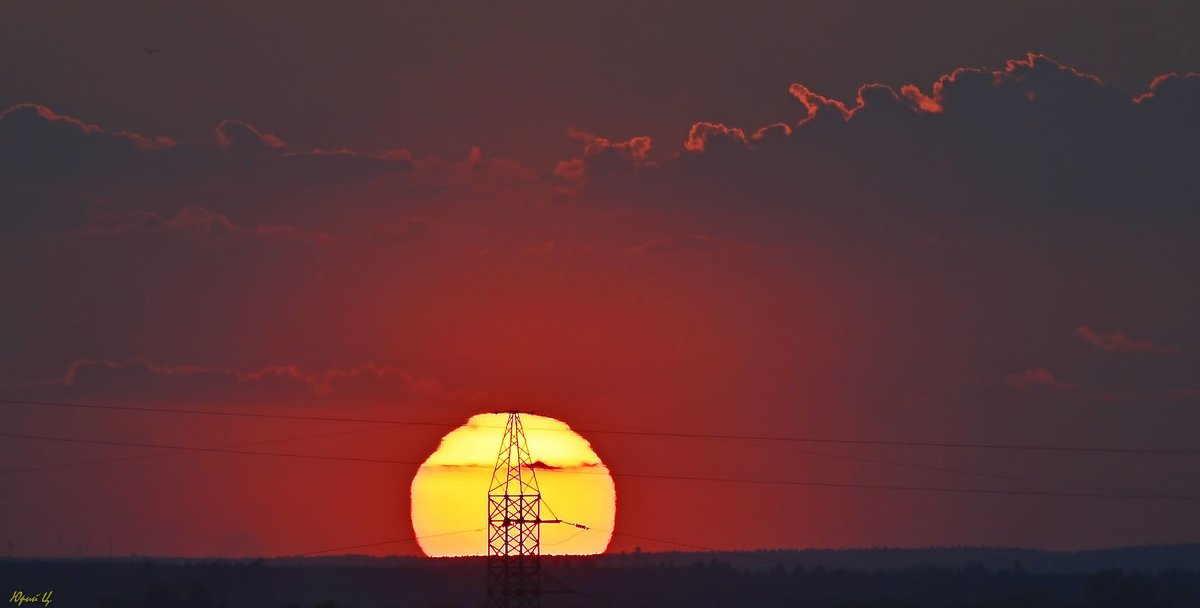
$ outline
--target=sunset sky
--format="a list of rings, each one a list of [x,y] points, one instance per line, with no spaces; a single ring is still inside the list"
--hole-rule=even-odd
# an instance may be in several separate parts
[[[617,500],[613,551],[680,549],[646,537],[711,548],[993,545],[1068,548],[1200,541],[1200,456],[824,443],[711,437],[717,435],[904,442],[1200,450],[1200,73],[1200,4],[1189,2],[714,2],[485,4],[373,2],[271,2],[10,2],[0,21],[0,367],[0,536],[20,556],[120,555],[284,556],[414,536],[409,493],[415,473],[447,433],[479,413],[519,409],[557,418],[577,430],[613,474]],[[276,418],[61,407],[50,402],[271,414]],[[151,449],[134,443],[290,453],[277,456]],[[1172,495],[1193,500],[1045,496],[1040,493]],[[412,541],[361,548],[371,555],[420,553]],[[1032,494],[957,493],[913,488],[988,489]]]

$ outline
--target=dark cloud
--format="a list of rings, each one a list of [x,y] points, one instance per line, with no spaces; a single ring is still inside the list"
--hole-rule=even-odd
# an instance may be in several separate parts
[[[1022,391],[1042,387],[1058,390],[1069,390],[1077,387],[1073,384],[1059,380],[1047,367],[1036,367],[1019,372],[1007,374],[1005,378],[1005,383],[1012,388]]]
[[[297,180],[343,177],[382,171],[408,171],[412,169],[411,159],[400,151],[376,155],[345,149],[291,150],[278,136],[262,131],[243,121],[223,120],[217,125],[213,142],[180,143],[167,137],[108,130],[38,105],[21,104],[0,112],[0,176],[11,180],[28,181],[60,180],[79,177],[114,180],[142,174],[148,170],[175,178],[212,178],[239,171],[262,171]]]
[[[99,214],[93,223],[81,230],[81,234],[116,236],[130,234],[181,234],[198,235],[231,234],[239,229],[224,215],[200,207],[186,207],[181,209],[173,216],[163,216],[155,212],[131,212],[123,215]]]
[[[1133,98],[1088,74],[1033,53],[997,69],[960,68],[940,78],[927,89],[870,84],[860,88],[853,105],[820,95],[803,85],[793,84],[790,91],[799,103],[801,116],[794,124],[772,125],[749,134],[740,128],[709,122],[695,123],[678,155],[660,163],[648,163],[628,150],[649,149],[649,142],[639,138],[618,145],[590,143],[573,174],[593,197],[689,208],[819,210],[975,214],[981,216],[1083,214],[1197,218],[1200,176],[1186,168],[1200,163],[1200,119],[1200,77],[1190,74],[1155,78],[1148,93]]]
[[[562,193],[635,205],[698,210],[777,210],[801,212],[866,213],[885,218],[945,213],[988,218],[1079,213],[1151,218],[1195,218],[1200,180],[1190,168],[1200,161],[1196,108],[1200,106],[1200,76],[1174,73],[1153,79],[1147,92],[1133,97],[1107,85],[1100,78],[1032,53],[997,69],[959,68],[926,87],[871,84],[860,87],[852,104],[825,96],[800,83],[788,88],[800,114],[795,121],[748,130],[715,122],[695,122],[673,157],[654,162],[649,137],[615,140],[574,129],[568,134],[584,143],[583,157],[559,162],[546,184]],[[281,137],[243,121],[221,120],[211,142],[180,143],[168,138],[105,130],[40,106],[24,105],[9,109],[0,118],[0,168],[10,179],[6,227],[62,224],[84,215],[83,194],[107,193],[121,205],[128,198],[155,196],[154,209],[127,209],[172,214],[196,201],[166,199],[185,191],[229,199],[281,199],[297,188],[368,180],[381,175],[414,173],[416,163],[404,149],[374,155],[347,149],[291,149]],[[474,150],[464,163],[424,161],[408,187],[420,190],[448,180],[462,182],[485,166],[516,176],[535,173],[515,162],[508,168]],[[287,217],[259,218],[270,224],[295,223]],[[89,188],[63,186],[86,176]]]
[[[0,178],[16,181],[42,181],[84,176],[102,176],[125,170],[141,159],[155,157],[177,146],[177,142],[165,137],[106,130],[101,127],[59,114],[44,106],[22,103],[0,112]]]
[[[1086,325],[1081,325],[1076,328],[1076,335],[1096,348],[1111,352],[1121,352],[1175,354],[1177,350],[1160,345],[1150,340],[1134,339],[1119,331],[1105,334],[1100,333]]]
[[[166,364],[139,358],[121,360],[79,359],[72,361],[62,373],[0,388],[7,395],[20,398],[52,399],[103,398],[125,402],[154,403],[242,403],[264,405],[290,404],[296,406],[350,398],[361,404],[407,402],[446,403],[480,405],[493,399],[485,392],[448,386],[437,378],[421,375],[397,366],[371,364],[314,369],[291,364],[283,364],[244,369],[192,364]]]
[[[197,199],[216,199],[224,207],[216,212],[230,217],[235,203],[260,209],[265,202],[295,197],[297,190],[343,185],[390,175],[407,176],[415,167],[409,155],[399,150],[377,155],[346,149],[290,150],[282,139],[242,121],[224,120],[217,125],[212,141],[181,143],[166,137],[110,130],[58,113],[47,107],[25,104],[0,112],[0,231],[30,233],[77,228],[100,216],[141,214],[153,225],[155,216],[173,217],[189,208],[212,205],[196,203]],[[162,220],[159,227],[172,228],[175,224]]]
[[[276,150],[285,148],[285,142],[275,135],[261,132],[253,126],[242,121],[224,120],[219,123],[216,128],[217,141],[220,145],[246,151]]]
[[[107,213],[100,209],[92,209],[93,218],[90,223],[70,235],[84,237],[109,237],[171,235],[187,237],[220,237],[290,242],[322,247],[332,244],[335,240],[334,235],[318,230],[305,230],[289,224],[265,224],[247,228],[237,225],[225,215],[200,207],[184,207],[174,214],[165,216],[153,211],[135,211],[121,214]]]

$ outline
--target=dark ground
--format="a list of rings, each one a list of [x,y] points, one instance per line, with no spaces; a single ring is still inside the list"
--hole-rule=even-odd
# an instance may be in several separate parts
[[[547,576],[543,606],[717,606],[892,607],[1200,607],[1200,544],[1067,553],[1006,549],[951,548],[914,550],[772,551],[737,553],[637,553],[584,558],[543,558]],[[116,559],[0,560],[0,594],[7,603],[17,590],[31,597],[50,590],[53,608],[99,607],[178,608],[258,607],[275,608],[463,607],[480,605],[484,593],[485,571],[480,559],[429,560],[410,558],[333,557],[329,558],[250,560]]]

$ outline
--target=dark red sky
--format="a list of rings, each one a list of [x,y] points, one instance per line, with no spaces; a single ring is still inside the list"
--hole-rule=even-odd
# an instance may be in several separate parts
[[[458,422],[479,411],[523,407],[587,428],[953,442],[1193,448],[1200,415],[1200,282],[1196,279],[1200,143],[1199,12],[1192,2],[840,3],[836,5],[574,3],[439,9],[382,3],[275,3],[11,5],[0,28],[0,234],[0,397],[328,416]],[[107,462],[148,450],[1,438],[0,536],[28,555],[120,554],[272,555],[407,536],[408,467],[199,453]],[[1075,547],[1200,541],[1194,502],[806,488],[618,478],[618,530],[720,548],[975,544]],[[1063,492],[1188,494],[1200,458],[670,439],[596,434],[589,439],[614,472],[869,484]],[[273,441],[260,449],[419,461],[435,447],[440,429],[207,417],[1,405],[5,433],[210,446]],[[617,551],[647,542],[617,538]]]

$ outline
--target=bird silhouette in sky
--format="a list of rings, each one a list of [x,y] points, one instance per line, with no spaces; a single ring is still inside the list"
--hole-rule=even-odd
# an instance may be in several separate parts
[[[154,47],[142,47],[143,52],[150,55],[154,55],[159,53],[161,49]]]

